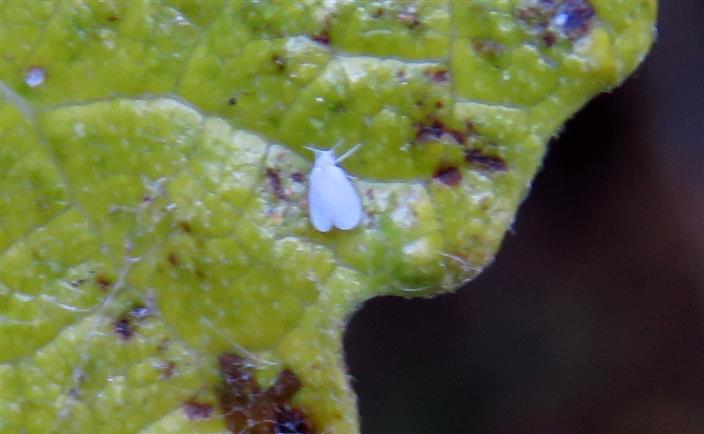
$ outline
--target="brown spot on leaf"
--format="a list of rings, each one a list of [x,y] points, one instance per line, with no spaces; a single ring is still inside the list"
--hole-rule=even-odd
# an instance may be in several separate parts
[[[268,167],[266,170],[266,175],[269,182],[276,198],[283,200],[286,200],[286,196],[283,189],[281,182],[281,177],[280,179],[279,171],[273,168]]]
[[[417,123],[413,125],[416,130],[416,132],[414,143],[423,143],[431,141],[447,140],[448,139],[453,140],[460,144],[465,143],[466,139],[466,134],[456,129],[449,127],[437,118],[431,118],[428,123]]]
[[[153,313],[153,309],[151,306],[147,306],[140,304],[136,304],[130,312],[130,316],[134,318],[139,320],[143,319],[147,317]]]
[[[180,265],[180,261],[176,253],[172,252],[170,252],[167,257],[168,261],[172,266],[176,267]]]
[[[292,399],[295,394],[301,389],[301,383],[297,376],[293,372],[288,369],[284,369],[279,374],[275,382],[265,393],[266,398],[276,403],[283,404]]]
[[[222,382],[216,391],[222,412],[225,417],[227,428],[234,433],[263,434],[295,433],[302,434],[316,434],[304,411],[293,406],[290,401],[300,389],[301,385],[300,381],[294,373],[287,369],[282,370],[273,384],[267,390],[262,390],[251,372],[252,368],[242,357],[231,353],[224,353],[218,359]]]
[[[304,174],[300,172],[295,172],[291,174],[290,177],[294,182],[301,183],[305,182],[305,178],[306,178]]]
[[[488,155],[477,149],[470,149],[465,152],[465,158],[468,163],[478,166],[480,169],[494,172],[507,170],[507,164],[505,160],[500,157],[492,155]]]
[[[195,276],[199,279],[201,279],[201,280],[205,278],[205,273],[201,268],[197,267],[196,267],[194,271]]]
[[[313,40],[321,44],[328,46],[331,44],[331,38],[330,31],[331,23],[329,17],[325,22],[325,23],[322,29],[311,37]]]
[[[101,290],[106,291],[112,286],[113,282],[111,279],[104,275],[100,274],[96,276],[96,283]]]
[[[272,57],[272,61],[276,69],[280,72],[284,71],[286,67],[287,63],[286,59],[281,55],[279,54],[274,54]]]
[[[495,60],[504,51],[504,47],[501,43],[491,40],[478,39],[472,41],[472,47],[477,53],[486,58],[490,60]]]
[[[237,104],[237,98],[233,96],[228,99],[228,105],[233,106]]]
[[[573,41],[586,35],[592,28],[595,12],[589,0],[535,0],[527,6],[518,11],[518,18],[532,28],[534,32],[541,36],[546,46],[552,46],[556,41],[558,35],[551,31],[554,30]]]
[[[137,323],[145,319],[153,313],[153,304],[148,303],[144,304],[139,303],[134,305],[131,309],[118,318],[113,325],[113,331],[125,341],[130,340],[136,331]]]
[[[455,186],[459,184],[462,180],[462,175],[460,171],[457,167],[451,166],[440,166],[434,173],[433,177],[443,183],[449,186]]]
[[[171,342],[169,337],[165,337],[160,340],[160,341],[156,347],[157,352],[162,352],[166,351],[169,347]]]
[[[202,420],[207,419],[211,417],[213,412],[213,408],[211,404],[197,401],[195,400],[190,400],[185,402],[182,408],[184,413],[189,420]]]
[[[412,30],[418,28],[422,24],[421,21],[415,12],[411,11],[400,12],[397,16],[398,20]]]
[[[554,32],[550,31],[546,31],[542,36],[542,38],[544,43],[547,47],[551,47],[555,44],[557,40],[557,36]]]
[[[162,375],[161,376],[162,380],[167,380],[171,378],[174,374],[175,372],[176,366],[175,362],[171,361],[166,361],[162,363],[160,367],[162,371]]]
[[[279,411],[276,416],[275,430],[275,434],[314,434],[311,423],[303,412],[298,409],[286,406]]]
[[[595,12],[588,0],[564,0],[558,7],[553,20],[557,27],[561,29],[570,39],[574,40],[585,36],[591,28]]]
[[[434,70],[427,70],[423,73],[431,80],[440,83],[445,83],[449,82],[449,77],[450,77],[448,69],[438,69]]]
[[[107,21],[111,22],[112,23],[116,22],[120,20],[120,17],[116,15],[112,14],[107,17]]]
[[[381,18],[385,15],[386,11],[386,10],[380,7],[381,8],[377,8],[372,15],[373,18],[377,19]]]
[[[135,331],[132,324],[131,320],[127,317],[121,317],[115,322],[113,326],[115,334],[116,334],[120,337],[125,341],[130,340],[134,334]]]
[[[184,232],[188,234],[191,234],[192,232],[192,228],[189,222],[187,221],[179,221],[177,224],[180,229]]]

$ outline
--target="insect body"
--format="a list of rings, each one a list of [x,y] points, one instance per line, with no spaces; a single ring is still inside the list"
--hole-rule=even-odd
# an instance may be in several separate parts
[[[346,172],[337,164],[357,150],[358,146],[343,154],[338,160],[335,156],[334,150],[321,150],[309,148],[315,152],[315,162],[310,175],[308,197],[309,212],[312,224],[319,232],[328,232],[333,226],[343,230],[353,229],[360,223],[362,215],[362,208],[360,199]]]

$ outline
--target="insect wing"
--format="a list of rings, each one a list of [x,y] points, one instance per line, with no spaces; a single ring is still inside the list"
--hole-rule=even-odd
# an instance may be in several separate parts
[[[360,199],[358,194],[345,171],[341,168],[337,166],[324,167],[325,176],[328,181],[329,188],[333,191],[330,192],[331,209],[333,216],[333,223],[335,227],[344,230],[348,230],[357,226],[361,220],[362,210]]]
[[[316,230],[323,232],[327,232],[333,227],[333,216],[332,205],[329,198],[330,190],[324,169],[316,165],[312,169],[309,180],[308,201],[309,212],[311,221]]]

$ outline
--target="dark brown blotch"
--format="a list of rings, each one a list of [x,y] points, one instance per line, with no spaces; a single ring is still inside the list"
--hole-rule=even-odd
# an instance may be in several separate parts
[[[279,374],[275,382],[265,393],[267,399],[275,403],[284,404],[292,399],[295,394],[301,389],[301,383],[297,376],[293,372],[288,369],[284,369]]]
[[[543,44],[544,42],[545,46],[550,47],[554,46],[557,41],[557,36],[554,32],[550,31],[546,31],[542,36]]]
[[[184,413],[189,420],[203,420],[207,419],[211,417],[213,412],[213,408],[211,404],[194,400],[190,400],[185,402],[182,408]]]
[[[236,97],[233,96],[228,99],[228,105],[233,106],[235,106],[236,105],[238,101]]]
[[[486,154],[482,151],[477,149],[470,149],[465,151],[465,158],[468,163],[477,166],[481,169],[487,171],[496,172],[507,171],[507,164],[505,160],[498,156]]]
[[[286,433],[315,434],[313,427],[304,411],[293,406],[290,401],[301,388],[301,383],[297,376],[290,369],[283,369],[273,384],[266,390],[261,389],[252,373],[252,367],[239,355],[232,353],[226,353],[217,358],[222,381],[217,390],[218,399],[228,430],[234,433],[245,432],[251,434],[281,434]]]
[[[457,167],[453,166],[441,166],[434,171],[433,177],[441,182],[446,185],[450,186],[454,186],[459,185],[462,180],[462,175],[460,171]]]
[[[270,184],[276,198],[283,200],[286,200],[286,196],[283,189],[280,175],[278,170],[267,166],[266,172],[266,176]]]
[[[299,409],[287,406],[279,411],[276,416],[275,430],[275,434],[315,434],[311,423],[305,414]]]
[[[107,21],[112,23],[116,22],[120,20],[120,17],[114,14],[112,14],[107,17]]]

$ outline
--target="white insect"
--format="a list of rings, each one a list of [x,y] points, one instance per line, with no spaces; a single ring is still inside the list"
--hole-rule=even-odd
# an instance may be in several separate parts
[[[362,208],[360,199],[357,192],[352,184],[348,175],[338,164],[355,152],[360,146],[359,144],[336,159],[334,148],[330,150],[321,150],[313,148],[307,148],[315,152],[315,161],[309,179],[308,202],[310,219],[315,229],[321,232],[329,232],[333,226],[343,230],[349,230],[354,228],[360,223],[362,216]]]

